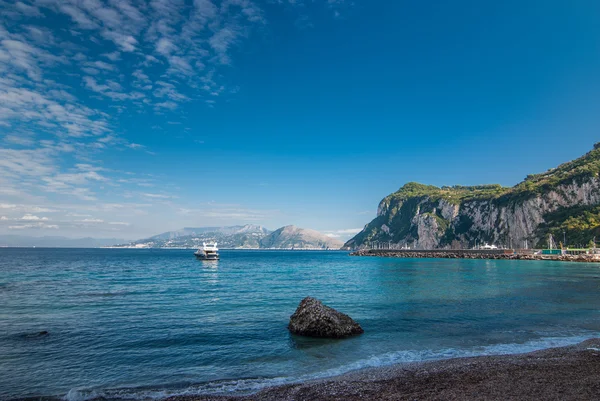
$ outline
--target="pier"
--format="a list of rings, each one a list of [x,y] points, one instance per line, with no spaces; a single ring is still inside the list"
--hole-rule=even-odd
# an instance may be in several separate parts
[[[562,261],[585,262],[600,262],[600,254],[544,254],[531,249],[525,250],[494,249],[460,250],[410,250],[406,249],[402,250],[386,249],[362,249],[350,253],[351,256],[387,257],[398,258],[435,258],[458,259],[481,259],[504,260],[547,260]]]

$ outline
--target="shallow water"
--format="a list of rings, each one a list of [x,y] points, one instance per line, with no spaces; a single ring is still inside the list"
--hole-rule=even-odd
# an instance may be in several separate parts
[[[155,398],[167,395],[257,390],[263,386],[329,376],[367,367],[462,356],[519,352],[571,344],[600,334],[600,265],[537,261],[358,258],[343,252],[271,251],[223,251],[220,262],[201,262],[186,250],[64,249],[0,249],[0,398],[52,395],[81,400],[102,396],[110,399],[129,398]],[[307,339],[291,336],[285,326],[301,299],[309,294],[353,317],[365,330],[365,335],[341,341]]]

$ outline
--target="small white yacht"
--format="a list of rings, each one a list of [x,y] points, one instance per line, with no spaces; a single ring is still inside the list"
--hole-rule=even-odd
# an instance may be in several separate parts
[[[213,243],[203,243],[203,246],[197,250],[194,254],[197,258],[204,260],[219,260],[219,255],[216,241]]]

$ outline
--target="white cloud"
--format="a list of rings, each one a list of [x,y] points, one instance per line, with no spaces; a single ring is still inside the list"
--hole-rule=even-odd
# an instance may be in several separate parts
[[[227,51],[235,41],[238,35],[231,27],[224,27],[212,36],[209,41],[210,45],[217,53],[222,55],[226,53]]]
[[[162,194],[144,193],[143,196],[154,199],[171,199],[175,197],[171,195]]]
[[[21,212],[26,214],[39,213],[54,213],[58,211],[55,209],[33,205],[23,205],[25,204],[20,205],[12,204],[0,203],[0,209],[11,210],[15,212]]]
[[[0,171],[4,177],[10,177],[33,176],[35,177],[44,176],[53,172],[56,170],[55,162],[51,153],[43,149],[30,150],[0,149]]]
[[[7,142],[14,144],[25,146],[31,146],[35,144],[35,141],[29,138],[21,136],[13,135],[8,135],[4,137],[4,141]]]
[[[145,148],[145,146],[140,144],[134,143],[130,143],[126,145],[126,146],[132,149],[141,149]]]
[[[155,104],[155,108],[159,109],[163,108],[167,109],[174,110],[178,107],[176,102],[170,101],[165,101],[167,102],[157,103]]]
[[[362,232],[362,228],[354,228],[350,229],[346,229],[334,231],[337,233],[342,234],[358,234],[361,230]]]
[[[38,17],[42,17],[43,16],[37,7],[25,4],[19,1],[15,4],[15,8],[25,15],[30,16]]]
[[[160,38],[156,44],[156,51],[162,55],[164,56],[168,56],[172,53],[177,50],[176,46],[168,39],[163,37],[164,38]]]
[[[49,219],[46,217],[39,217],[35,215],[29,214],[25,214],[24,216],[20,218],[20,220],[25,221],[46,221]]]
[[[101,69],[107,71],[116,71],[116,67],[114,65],[101,61],[93,61],[95,62],[90,62],[86,64],[94,68]]]
[[[363,229],[359,228],[352,228],[350,229],[346,229],[334,230],[324,231],[324,234],[329,237],[334,238],[349,238],[359,233]]]
[[[182,207],[178,209],[178,213],[186,217],[186,219],[200,218],[204,219],[211,218],[223,220],[242,221],[247,221],[254,222],[261,221],[279,214],[279,210],[260,210],[244,208],[237,205],[221,205],[211,203],[202,208],[189,209]]]
[[[95,224],[100,223],[104,223],[104,220],[100,219],[92,218],[85,218],[87,219],[77,220],[77,222],[84,223],[91,223]]]
[[[58,212],[56,211],[58,210],[49,208],[36,206],[23,206],[31,212],[38,213],[51,213]]]
[[[112,31],[108,31],[106,30],[101,33],[106,38],[112,40],[118,47],[119,45],[120,50],[127,52],[133,52],[136,50],[137,40],[133,36],[129,35],[125,35]]]
[[[34,229],[59,229],[59,225],[51,225],[43,223],[32,223],[30,224],[14,225],[7,227],[12,230]]]

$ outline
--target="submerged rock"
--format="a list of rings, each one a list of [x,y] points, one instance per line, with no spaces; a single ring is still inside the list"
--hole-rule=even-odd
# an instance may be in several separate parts
[[[45,331],[36,332],[24,333],[19,335],[19,337],[26,339],[35,339],[40,337],[44,337],[49,335],[49,332],[44,330]]]
[[[312,337],[329,338],[342,338],[360,334],[364,332],[360,325],[354,321],[351,317],[323,304],[322,302],[314,298],[307,297],[302,300],[294,314],[291,316],[288,328],[292,334]]]

